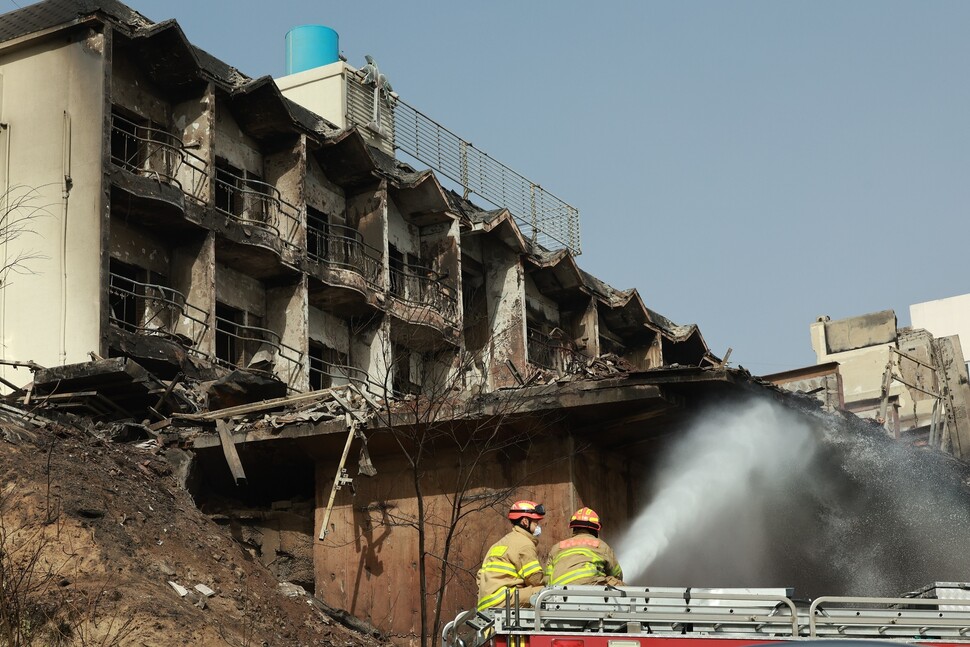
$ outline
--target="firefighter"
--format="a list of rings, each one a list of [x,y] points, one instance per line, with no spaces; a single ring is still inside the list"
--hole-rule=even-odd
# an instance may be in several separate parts
[[[544,587],[544,572],[539,560],[536,548],[541,529],[540,522],[546,514],[543,505],[527,500],[514,502],[507,515],[513,529],[489,549],[477,575],[479,595],[477,610],[503,605],[507,594],[514,598],[514,589],[519,589],[519,606],[531,607],[530,597]]]
[[[575,511],[568,524],[572,530],[572,537],[564,540],[555,545],[550,553],[547,568],[547,581],[550,586],[575,585],[600,585],[623,586],[622,570],[613,551],[607,543],[598,537],[601,526],[598,514],[587,506]]]

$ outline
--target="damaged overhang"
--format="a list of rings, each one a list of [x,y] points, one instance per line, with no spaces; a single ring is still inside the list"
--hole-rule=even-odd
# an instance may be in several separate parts
[[[371,148],[370,152],[381,174],[388,179],[389,193],[401,212],[407,215],[409,221],[419,226],[423,226],[453,221],[458,217],[450,212],[450,204],[443,188],[434,173],[430,170],[415,171],[392,157],[375,148]]]
[[[318,136],[332,130],[336,130],[336,126],[284,97],[271,76],[264,76],[231,89],[229,95],[232,112],[238,124],[249,135],[260,141],[279,139],[291,139],[300,131],[312,137]]]
[[[523,257],[527,264],[527,269],[541,293],[550,297],[559,302],[571,303],[584,298],[588,298],[589,294],[584,283],[582,274],[572,255],[567,249],[552,251],[540,250]]]
[[[103,420],[142,419],[153,415],[159,420],[169,414],[190,412],[195,408],[139,364],[127,358],[111,358],[38,370],[35,374],[29,397],[34,407],[84,415]]]
[[[489,234],[496,237],[508,247],[519,254],[527,254],[529,247],[522,233],[510,211],[504,208],[487,211],[476,210],[470,211],[456,204],[456,194],[449,192],[452,211],[460,214],[463,219],[464,234]]]
[[[313,154],[329,178],[336,183],[345,187],[354,187],[377,182],[377,167],[370,153],[370,147],[355,128],[349,128],[338,132],[322,140]]]
[[[710,353],[697,325],[679,325],[646,307],[636,289],[619,291],[580,269],[570,251],[563,249],[554,251],[540,250],[523,257],[532,267],[531,274],[540,292],[563,304],[574,303],[589,296],[596,300],[607,326],[614,332],[621,335],[639,336],[644,328],[660,335],[664,341],[664,363],[708,364],[716,365],[721,362]]]
[[[603,378],[591,378],[506,389],[476,397],[469,396],[464,405],[440,408],[437,422],[475,427],[483,418],[494,417],[503,419],[509,433],[516,433],[519,425],[538,420],[565,426],[578,440],[593,442],[606,449],[624,449],[646,444],[681,428],[700,403],[716,400],[723,395],[734,397],[748,393],[768,394],[773,397],[790,398],[795,396],[751,377],[747,372],[726,368],[677,367],[628,372]],[[295,403],[287,405],[283,399],[262,410],[256,405],[247,415],[244,409],[177,417],[184,424],[193,420],[200,425],[219,416],[235,417],[232,440],[235,445],[271,443],[293,444],[314,455],[331,456],[338,450],[347,431],[347,424],[341,409],[323,395],[304,394],[291,397]],[[379,454],[392,449],[387,438],[380,433],[389,427],[414,424],[413,405],[404,404],[399,410],[392,404],[380,418],[368,417],[368,407],[358,399],[355,404],[366,421],[371,452]],[[185,429],[186,439],[194,449],[202,451],[217,450],[222,447],[219,437],[210,430],[202,433]],[[508,415],[509,397],[515,400],[515,414]],[[304,403],[315,398],[320,402],[316,407],[306,407]],[[266,415],[273,408],[279,413]]]
[[[136,32],[130,41],[127,51],[141,69],[146,70],[150,79],[162,88],[178,96],[184,96],[197,91],[205,82],[201,75],[202,67],[196,50],[188,40],[176,21],[168,20]]]

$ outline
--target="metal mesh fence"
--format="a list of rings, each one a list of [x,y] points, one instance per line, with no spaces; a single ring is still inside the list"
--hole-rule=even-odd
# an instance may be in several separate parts
[[[447,129],[396,96],[390,103],[390,109],[381,98],[382,107],[385,112],[374,119],[374,115],[361,110],[348,110],[349,116],[358,125],[381,123],[386,135],[392,140],[393,146],[411,156],[495,206],[508,208],[526,236],[547,249],[568,248],[575,256],[581,253],[578,210]],[[350,76],[347,83],[360,86],[364,87],[358,77]],[[391,113],[392,119],[390,125],[385,123],[386,113]],[[373,93],[373,86],[367,89]]]

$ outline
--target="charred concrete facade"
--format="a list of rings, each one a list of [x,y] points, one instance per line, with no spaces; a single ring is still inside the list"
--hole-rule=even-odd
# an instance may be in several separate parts
[[[89,354],[139,357],[164,372],[166,363],[188,374],[199,373],[197,358],[222,366],[263,369],[299,392],[351,380],[383,387],[392,373],[395,391],[418,392],[424,380],[452,369],[456,351],[472,350],[486,359],[477,363],[489,390],[512,383],[536,367],[562,374],[584,359],[613,352],[640,368],[710,360],[697,327],[679,327],[646,308],[635,291],[616,291],[579,269],[568,251],[551,252],[529,245],[507,211],[483,211],[444,189],[431,171],[412,170],[372,145],[369,134],[336,126],[283,97],[271,79],[251,79],[192,46],[174,21],[156,24],[115,2],[51,0],[5,16],[0,64],[3,81],[3,191],[29,190],[49,214],[35,223],[33,245],[44,257],[3,291],[3,355],[52,366],[84,360]]]
[[[47,210],[23,240],[43,256],[0,292],[0,326],[4,360],[32,360],[49,368],[86,361],[90,355],[135,361],[171,387],[178,379],[209,381],[237,369],[277,380],[291,396],[352,385],[361,400],[419,402],[445,385],[463,401],[518,389],[514,412],[489,410],[487,397],[477,418],[513,417],[503,436],[546,428],[528,447],[513,443],[487,461],[465,495],[486,497],[495,492],[548,501],[551,522],[561,525],[578,505],[593,505],[620,527],[636,510],[643,466],[632,463],[630,447],[666,434],[689,398],[681,391],[686,380],[720,385],[736,381],[707,347],[697,326],[679,326],[647,307],[636,290],[616,290],[579,268],[573,254],[532,244],[507,208],[486,210],[444,187],[434,173],[398,162],[367,131],[335,124],[286,98],[271,78],[252,79],[191,45],[175,21],[155,23],[113,0],[47,0],[0,17],[0,187],[8,198],[20,190]],[[350,447],[360,450],[357,413],[326,417],[291,418],[269,432],[242,425],[220,437],[209,432],[193,443],[203,463],[226,465],[219,448],[237,445],[250,482],[267,484],[254,498],[267,503],[267,512],[246,516],[246,533],[269,565],[280,554],[312,556],[312,568],[281,569],[280,575],[315,587],[318,596],[400,637],[418,633],[414,519],[419,504],[408,481],[408,462],[387,435],[368,436],[378,477],[327,503]],[[505,532],[501,511],[464,522],[456,562],[474,570],[483,547]],[[462,453],[452,447],[426,464],[426,505],[443,509],[456,494],[451,483]],[[452,583],[446,612],[473,603],[467,572]],[[618,367],[644,379],[585,383],[593,366]],[[210,432],[213,420],[245,414],[228,410],[185,420]],[[440,523],[428,536],[430,554],[446,536]],[[347,533],[316,543],[317,532],[330,525]],[[19,385],[28,378],[6,366],[2,378]],[[302,498],[300,505],[269,509],[269,501]],[[16,258],[18,248],[8,240],[5,259]]]

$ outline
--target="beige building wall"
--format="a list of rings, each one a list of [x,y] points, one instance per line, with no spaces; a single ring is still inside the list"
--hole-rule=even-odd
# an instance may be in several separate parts
[[[47,367],[88,360],[90,351],[100,352],[100,301],[103,196],[102,169],[105,80],[105,36],[91,31],[65,41],[62,36],[16,50],[15,45],[0,50],[0,87],[2,91],[0,142],[0,190],[8,197],[32,192],[28,204],[42,208],[27,227],[33,232],[18,240],[18,247],[40,255],[26,264],[29,273],[10,273],[0,293],[0,356],[7,360],[32,360]],[[25,371],[2,367],[0,374],[16,384],[27,383],[31,377]],[[11,262],[18,250],[4,244],[4,261]]]
[[[342,60],[331,64],[292,74],[275,80],[278,87],[287,98],[307,108],[341,128],[346,127],[346,94],[344,76],[349,68]]]
[[[970,297],[970,293],[958,296],[910,305],[910,315],[912,326],[916,328],[922,328],[933,334],[937,338],[946,337],[955,335],[959,337],[965,356],[970,349]]]
[[[854,405],[881,398],[883,380],[891,355],[891,350],[898,347],[897,323],[894,311],[888,310],[834,321],[822,316],[811,327],[812,345],[817,357],[817,365],[837,361],[842,379],[845,407],[854,411]],[[913,400],[908,389],[897,381],[890,386],[890,396],[895,398],[901,412],[913,411]],[[872,417],[876,413],[859,412],[864,417]],[[872,411],[878,411],[878,405]]]

